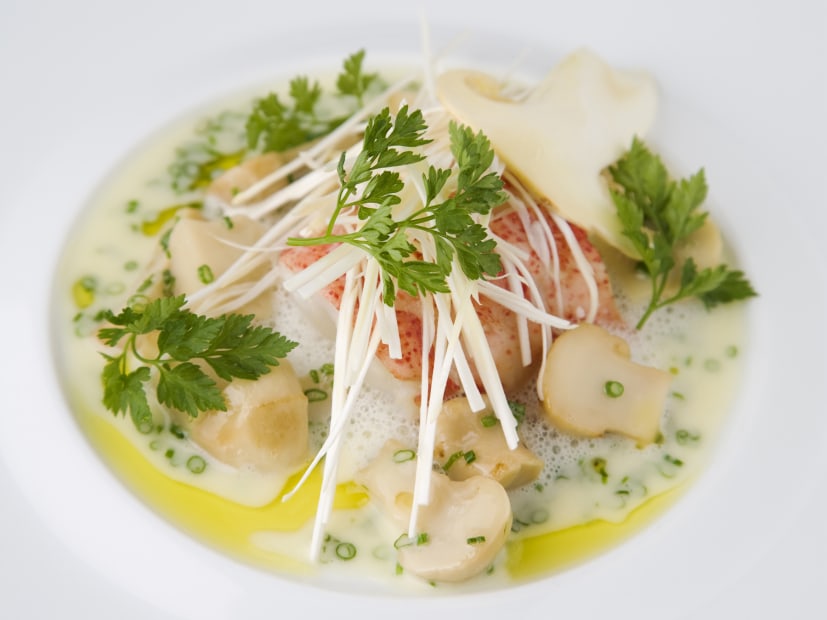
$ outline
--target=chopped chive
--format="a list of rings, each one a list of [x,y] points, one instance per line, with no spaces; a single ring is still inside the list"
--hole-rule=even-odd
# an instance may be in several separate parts
[[[416,451],[409,449],[401,449],[394,452],[393,457],[393,461],[396,463],[401,463],[413,460],[416,458]]]
[[[617,398],[623,395],[625,389],[623,384],[615,380],[610,380],[605,382],[604,387],[604,393],[608,396],[612,398]]]
[[[468,538],[466,542],[470,545],[479,544],[484,543],[486,539],[485,536],[480,535],[482,536],[477,536]]]
[[[134,260],[130,260],[125,262],[123,266],[124,270],[128,271],[132,271],[136,270],[139,266],[138,262]]]
[[[497,424],[498,420],[495,415],[485,415],[480,420],[483,427],[492,427]]]
[[[170,433],[179,439],[185,439],[187,434],[184,429],[179,426],[175,424],[171,424],[169,428]]]
[[[402,533],[394,542],[394,548],[398,550],[405,547],[413,545],[415,541],[408,536],[409,535]]]
[[[137,293],[142,293],[152,286],[154,280],[152,276],[149,276],[138,286]]]
[[[336,545],[335,552],[337,557],[343,560],[347,561],[352,559],[356,556],[357,552],[356,547],[352,543],[346,542],[341,542]]]
[[[596,457],[591,460],[592,469],[600,475],[602,484],[606,484],[609,477],[606,467],[607,467],[607,460],[601,457]]]
[[[397,561],[395,568],[395,573],[396,575],[400,575],[403,574],[403,567]]]
[[[676,440],[680,445],[684,445],[698,441],[701,435],[692,433],[685,429],[679,429],[675,434]]]
[[[476,460],[476,455],[474,451],[473,450],[469,450],[463,454],[463,457],[467,464],[470,464]]]
[[[204,284],[209,284],[214,281],[214,275],[210,266],[206,264],[203,264],[199,266],[197,271],[199,280]]]
[[[704,361],[704,369],[710,372],[717,372],[720,368],[720,362],[714,358],[710,358]]]
[[[198,455],[193,455],[187,460],[186,465],[190,472],[195,474],[199,474],[203,472],[206,468],[206,463],[205,459]]]
[[[168,448],[165,453],[165,457],[168,459],[172,459],[173,458],[175,453],[174,449],[170,448]]]
[[[518,401],[507,401],[512,414],[516,420],[519,425],[524,420],[526,413],[526,408],[524,404]]]
[[[319,402],[324,400],[328,397],[328,393],[326,391],[316,388],[311,388],[304,391],[304,393],[308,399],[309,402]]]
[[[174,296],[175,291],[174,289],[176,280],[170,269],[165,269],[162,273],[162,277],[163,287],[162,294],[166,297],[170,297]]]
[[[665,454],[663,458],[665,461],[669,463],[678,467],[682,466],[683,465],[683,461],[668,454]]]
[[[319,383],[320,379],[318,371],[316,369],[312,369],[309,371],[309,375],[311,379],[314,383]]]
[[[418,546],[426,544],[429,542],[429,536],[426,532],[422,532],[417,535],[415,543]]]
[[[126,212],[129,213],[133,213],[138,210],[139,204],[138,200],[133,199],[133,200],[128,201],[126,207]]]
[[[461,450],[450,455],[448,459],[443,466],[443,471],[447,471],[463,454]]]
[[[234,228],[234,223],[230,217],[228,216],[224,216],[223,220],[228,229],[231,230]]]
[[[167,258],[171,258],[171,253],[169,249],[169,243],[171,238],[172,228],[168,228],[159,239],[159,244]]]
[[[733,345],[731,345],[725,348],[725,355],[730,358],[735,358],[738,354],[738,350],[737,346]]]

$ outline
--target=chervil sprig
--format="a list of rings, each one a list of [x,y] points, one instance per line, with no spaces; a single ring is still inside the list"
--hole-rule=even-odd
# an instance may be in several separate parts
[[[365,50],[360,50],[345,59],[342,70],[336,81],[338,96],[353,96],[352,105],[336,112],[322,109],[323,90],[317,81],[312,82],[305,76],[297,76],[290,81],[287,102],[272,92],[256,102],[246,124],[247,148],[281,152],[327,134],[344,121],[347,116],[364,103],[364,97],[370,87],[379,80],[377,73],[365,73],[363,69]]]
[[[136,427],[144,433],[152,429],[152,415],[145,390],[154,370],[157,374],[157,399],[159,403],[196,417],[200,411],[226,410],[226,404],[216,383],[194,360],[208,365],[218,377],[228,381],[234,378],[255,379],[267,373],[297,345],[267,327],[250,325],[254,316],[233,314],[214,317],[199,315],[183,308],[185,296],[158,298],[142,308],[127,307],[118,314],[108,312],[105,318],[114,326],[100,329],[97,336],[109,347],[122,347],[118,355],[102,354],[107,361],[102,372],[104,388],[104,406],[114,413],[129,413]],[[155,354],[149,355],[139,350],[138,338],[151,335],[155,337]],[[138,363],[130,370],[132,360]]]
[[[384,303],[393,306],[397,287],[413,295],[449,291],[447,279],[452,270],[455,256],[464,274],[471,279],[498,274],[502,268],[495,241],[489,237],[485,227],[475,221],[472,215],[485,215],[505,200],[501,177],[489,171],[495,155],[486,136],[452,122],[449,127],[451,147],[457,169],[444,169],[431,166],[421,175],[426,197],[423,206],[403,219],[394,219],[394,206],[400,203],[404,182],[397,168],[421,162],[425,157],[413,149],[431,142],[423,136],[427,128],[421,110],[410,111],[404,105],[394,118],[387,107],[368,121],[361,149],[348,172],[345,154],[340,157],[337,168],[340,184],[336,205],[323,236],[311,238],[292,238],[287,241],[292,245],[347,243],[363,250],[379,263],[382,274]],[[435,262],[413,257],[420,253],[407,234],[415,229],[433,236],[435,251]],[[359,219],[365,221],[361,228],[351,233],[334,234],[336,223],[343,210],[355,210]],[[455,175],[457,188],[445,200],[439,201],[447,182]]]
[[[708,194],[704,170],[677,182],[671,179],[661,159],[635,137],[628,152],[608,169],[615,186],[609,189],[625,234],[630,240],[651,280],[651,296],[648,306],[636,326],[639,330],[655,311],[683,299],[697,296],[708,309],[719,304],[748,298],[757,295],[742,271],[730,269],[724,264],[699,270],[691,256],[678,266],[674,257],[675,248],[703,225],[708,214],[699,209]],[[681,270],[677,291],[666,297],[667,284],[675,268]]]

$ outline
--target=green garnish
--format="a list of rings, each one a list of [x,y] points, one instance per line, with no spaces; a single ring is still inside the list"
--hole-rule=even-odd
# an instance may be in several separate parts
[[[416,454],[414,450],[408,449],[401,449],[394,452],[393,457],[393,461],[396,463],[401,463],[413,460],[416,458]]]
[[[430,143],[423,136],[427,128],[420,110],[409,112],[405,105],[393,119],[387,107],[368,121],[362,149],[349,171],[345,172],[345,153],[339,158],[338,169],[340,184],[337,203],[324,236],[310,238],[289,238],[287,244],[298,246],[345,243],[361,249],[378,262],[382,271],[384,304],[394,306],[396,286],[414,296],[431,292],[448,292],[447,278],[452,270],[455,256],[465,276],[479,280],[484,274],[497,276],[502,267],[499,255],[494,252],[496,241],[487,237],[487,230],[472,219],[472,214],[486,214],[505,200],[502,181],[496,173],[487,171],[493,161],[494,153],[487,138],[453,122],[449,126],[452,153],[457,163],[456,190],[444,201],[438,202],[439,195],[455,171],[431,166],[422,176],[426,197],[424,206],[399,222],[393,218],[393,206],[402,202],[399,194],[404,186],[399,173],[390,169],[422,161],[424,156],[410,149]],[[410,229],[433,235],[436,251],[435,262],[411,258],[418,250],[406,234]],[[356,209],[359,219],[364,221],[362,228],[349,234],[333,234],[336,221],[342,210]]]
[[[213,318],[196,314],[184,308],[185,296],[175,297],[166,297],[150,301],[142,308],[127,307],[117,315],[108,310],[105,317],[114,327],[102,328],[97,334],[107,346],[116,347],[125,337],[126,341],[119,355],[102,354],[107,361],[102,372],[104,388],[104,406],[115,414],[128,412],[137,428],[144,433],[152,430],[152,417],[145,389],[154,368],[158,375],[157,398],[159,403],[185,412],[194,417],[201,411],[226,410],[226,404],[217,385],[193,360],[202,360],[222,379],[255,379],[266,373],[297,345],[267,327],[250,325],[254,316],[231,314]],[[150,357],[142,355],[138,348],[138,336],[157,335],[157,355]],[[139,363],[130,371],[131,359]]]
[[[347,561],[352,559],[356,556],[357,552],[356,546],[349,542],[340,542],[336,545],[335,550],[336,556],[340,559]]]
[[[707,213],[698,211],[707,194],[707,186],[703,169],[686,179],[676,182],[670,179],[666,168],[659,157],[655,155],[636,137],[629,151],[608,170],[616,187],[609,188],[622,226],[622,232],[631,242],[651,280],[651,300],[635,328],[641,329],[653,312],[677,301],[692,297],[700,299],[707,308],[757,295],[742,271],[730,269],[724,264],[699,270],[693,259],[688,257],[681,265],[677,265],[674,256],[675,247],[704,225]],[[664,297],[669,278],[675,268],[680,270],[680,281],[678,291],[668,297]]]
[[[198,277],[201,282],[205,285],[211,283],[214,279],[214,275],[211,268],[208,264],[203,264],[198,267],[197,272]]]
[[[512,400],[508,400],[508,406],[518,425],[518,426],[522,423],[525,418],[526,414],[526,405],[520,402]]]
[[[492,414],[487,414],[489,415],[482,416],[480,419],[482,426],[488,428],[495,426],[499,422],[496,416]]]
[[[421,533],[413,538],[404,533],[403,533],[394,541],[394,548],[398,550],[404,547],[426,544],[428,542],[429,538],[427,533]]]
[[[610,380],[605,382],[604,387],[604,393],[611,398],[618,398],[623,395],[625,389],[623,383],[614,380]]]
[[[591,466],[594,471],[599,475],[603,484],[606,484],[609,477],[609,474],[607,470],[607,462],[605,458],[600,457],[596,457],[591,460]]]
[[[479,535],[481,536],[470,537],[466,539],[467,544],[472,545],[484,543],[486,539],[485,536]]]
[[[309,402],[319,402],[323,401],[328,398],[328,393],[322,389],[316,388],[310,388],[303,391]]]
[[[675,435],[677,443],[681,445],[685,445],[696,442],[700,440],[700,435],[689,431],[685,429],[680,429],[676,431]]]
[[[186,460],[186,465],[190,472],[197,474],[203,473],[205,470],[207,465],[205,459],[198,455],[193,455]]]
[[[245,126],[248,148],[281,152],[328,134],[357,109],[362,107],[364,95],[372,84],[378,82],[378,75],[374,73],[364,73],[362,66],[365,54],[362,49],[345,59],[342,70],[336,81],[339,96],[354,96],[354,104],[342,113],[334,115],[322,109],[323,91],[318,82],[312,82],[305,76],[294,77],[289,84],[289,102],[285,102],[274,92],[256,101]]]

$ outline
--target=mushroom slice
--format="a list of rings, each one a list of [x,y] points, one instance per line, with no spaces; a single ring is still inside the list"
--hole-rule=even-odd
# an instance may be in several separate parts
[[[233,217],[231,227],[223,220],[206,220],[198,218],[183,218],[176,223],[171,232],[168,245],[170,271],[174,279],[176,293],[190,295],[203,288],[205,284],[223,274],[244,252],[245,248],[253,246],[263,233],[263,224],[244,216]],[[267,318],[272,310],[265,296],[260,295],[234,312],[244,314],[254,314],[261,320]],[[260,279],[269,271],[269,260],[253,268],[236,281],[250,283]],[[199,303],[194,307],[199,310]]]
[[[431,472],[431,502],[420,508],[418,518],[419,536],[411,540],[403,534],[396,542],[399,563],[406,571],[429,580],[455,582],[462,581],[482,572],[491,564],[503,546],[512,523],[512,516],[509,498],[502,485],[485,476],[474,476],[462,481],[453,481],[443,474]],[[357,480],[368,488],[370,494],[401,528],[407,528],[412,503],[416,464],[411,452],[398,442],[392,440],[387,442],[376,458],[357,476]]]
[[[291,365],[283,359],[278,365],[254,381],[237,379],[229,383],[223,390],[228,410],[204,412],[194,419],[182,414],[175,420],[187,429],[192,440],[220,461],[237,468],[246,467],[265,472],[296,468],[304,462],[308,454],[308,433],[307,398]]]
[[[216,199],[225,204],[230,204],[235,196],[250,187],[282,166],[288,159],[278,153],[268,152],[253,157],[242,163],[228,170],[213,180],[207,189],[206,195],[210,199]],[[268,188],[268,194],[286,185],[288,181],[284,180]]]
[[[510,170],[532,191],[547,198],[562,216],[591,233],[595,233],[628,256],[636,256],[630,242],[625,238],[605,181],[600,173],[628,150],[634,136],[643,137],[654,123],[658,96],[653,80],[645,73],[614,70],[592,52],[582,50],[565,57],[523,101],[509,100],[500,95],[500,86],[491,76],[477,71],[451,70],[440,75],[437,81],[437,95],[444,105],[461,121],[486,134],[496,152]]]
[[[583,324],[557,337],[550,350],[543,376],[544,409],[550,421],[562,429],[581,435],[593,437],[609,432],[616,432],[634,439],[641,445],[650,443],[658,437],[661,417],[672,378],[668,372],[638,364],[630,360],[630,350],[626,341],[593,324]]]
[[[516,488],[536,479],[543,467],[543,461],[522,444],[513,450],[508,447],[499,423],[490,407],[478,412],[473,412],[466,398],[458,397],[445,402],[437,422],[434,459],[442,465],[447,475],[454,480],[464,480],[476,475],[482,475],[494,479],[506,488]]]

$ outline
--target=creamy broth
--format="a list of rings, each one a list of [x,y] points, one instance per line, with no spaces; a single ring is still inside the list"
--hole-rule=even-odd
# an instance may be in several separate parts
[[[282,492],[291,489],[301,472],[287,469],[266,474],[222,464],[173,428],[161,427],[146,435],[137,431],[128,416],[114,416],[101,405],[101,359],[94,315],[101,308],[121,309],[140,284],[142,268],[158,245],[158,235],[141,232],[167,207],[200,198],[198,193],[178,195],[170,189],[165,170],[176,148],[193,140],[197,126],[188,120],[166,128],[117,167],[91,201],[70,236],[56,277],[57,354],[62,378],[74,415],[103,459],[146,504],[184,531],[240,560],[291,576],[331,571],[347,581],[381,582],[389,587],[425,592],[488,588],[546,575],[575,565],[629,538],[670,506],[689,483],[702,472],[737,389],[746,336],[744,308],[740,303],[707,311],[698,303],[688,302],[657,312],[631,343],[633,360],[672,372],[673,382],[661,423],[662,440],[642,448],[621,437],[578,438],[553,428],[544,416],[532,384],[516,397],[528,407],[521,434],[526,443],[546,464],[537,481],[509,493],[515,521],[505,547],[489,570],[465,584],[436,587],[398,571],[393,543],[400,533],[369,501],[367,492],[351,480],[390,437],[415,447],[418,436],[416,390],[398,384],[377,362],[346,431],[335,504],[319,563],[308,562],[308,546],[320,483],[318,470],[290,501],[281,501]],[[272,293],[275,329],[301,344],[287,357],[306,390],[320,387],[311,376],[333,360],[332,328],[282,290]],[[624,317],[633,324],[643,311],[632,275],[612,263],[612,253],[604,252]],[[231,128],[221,138],[239,143],[247,96],[226,100],[197,116],[214,119],[227,109],[239,112],[223,116]],[[328,429],[328,404],[324,401],[310,405],[310,456],[321,446]],[[79,311],[72,287],[89,276],[96,280],[94,301]]]

